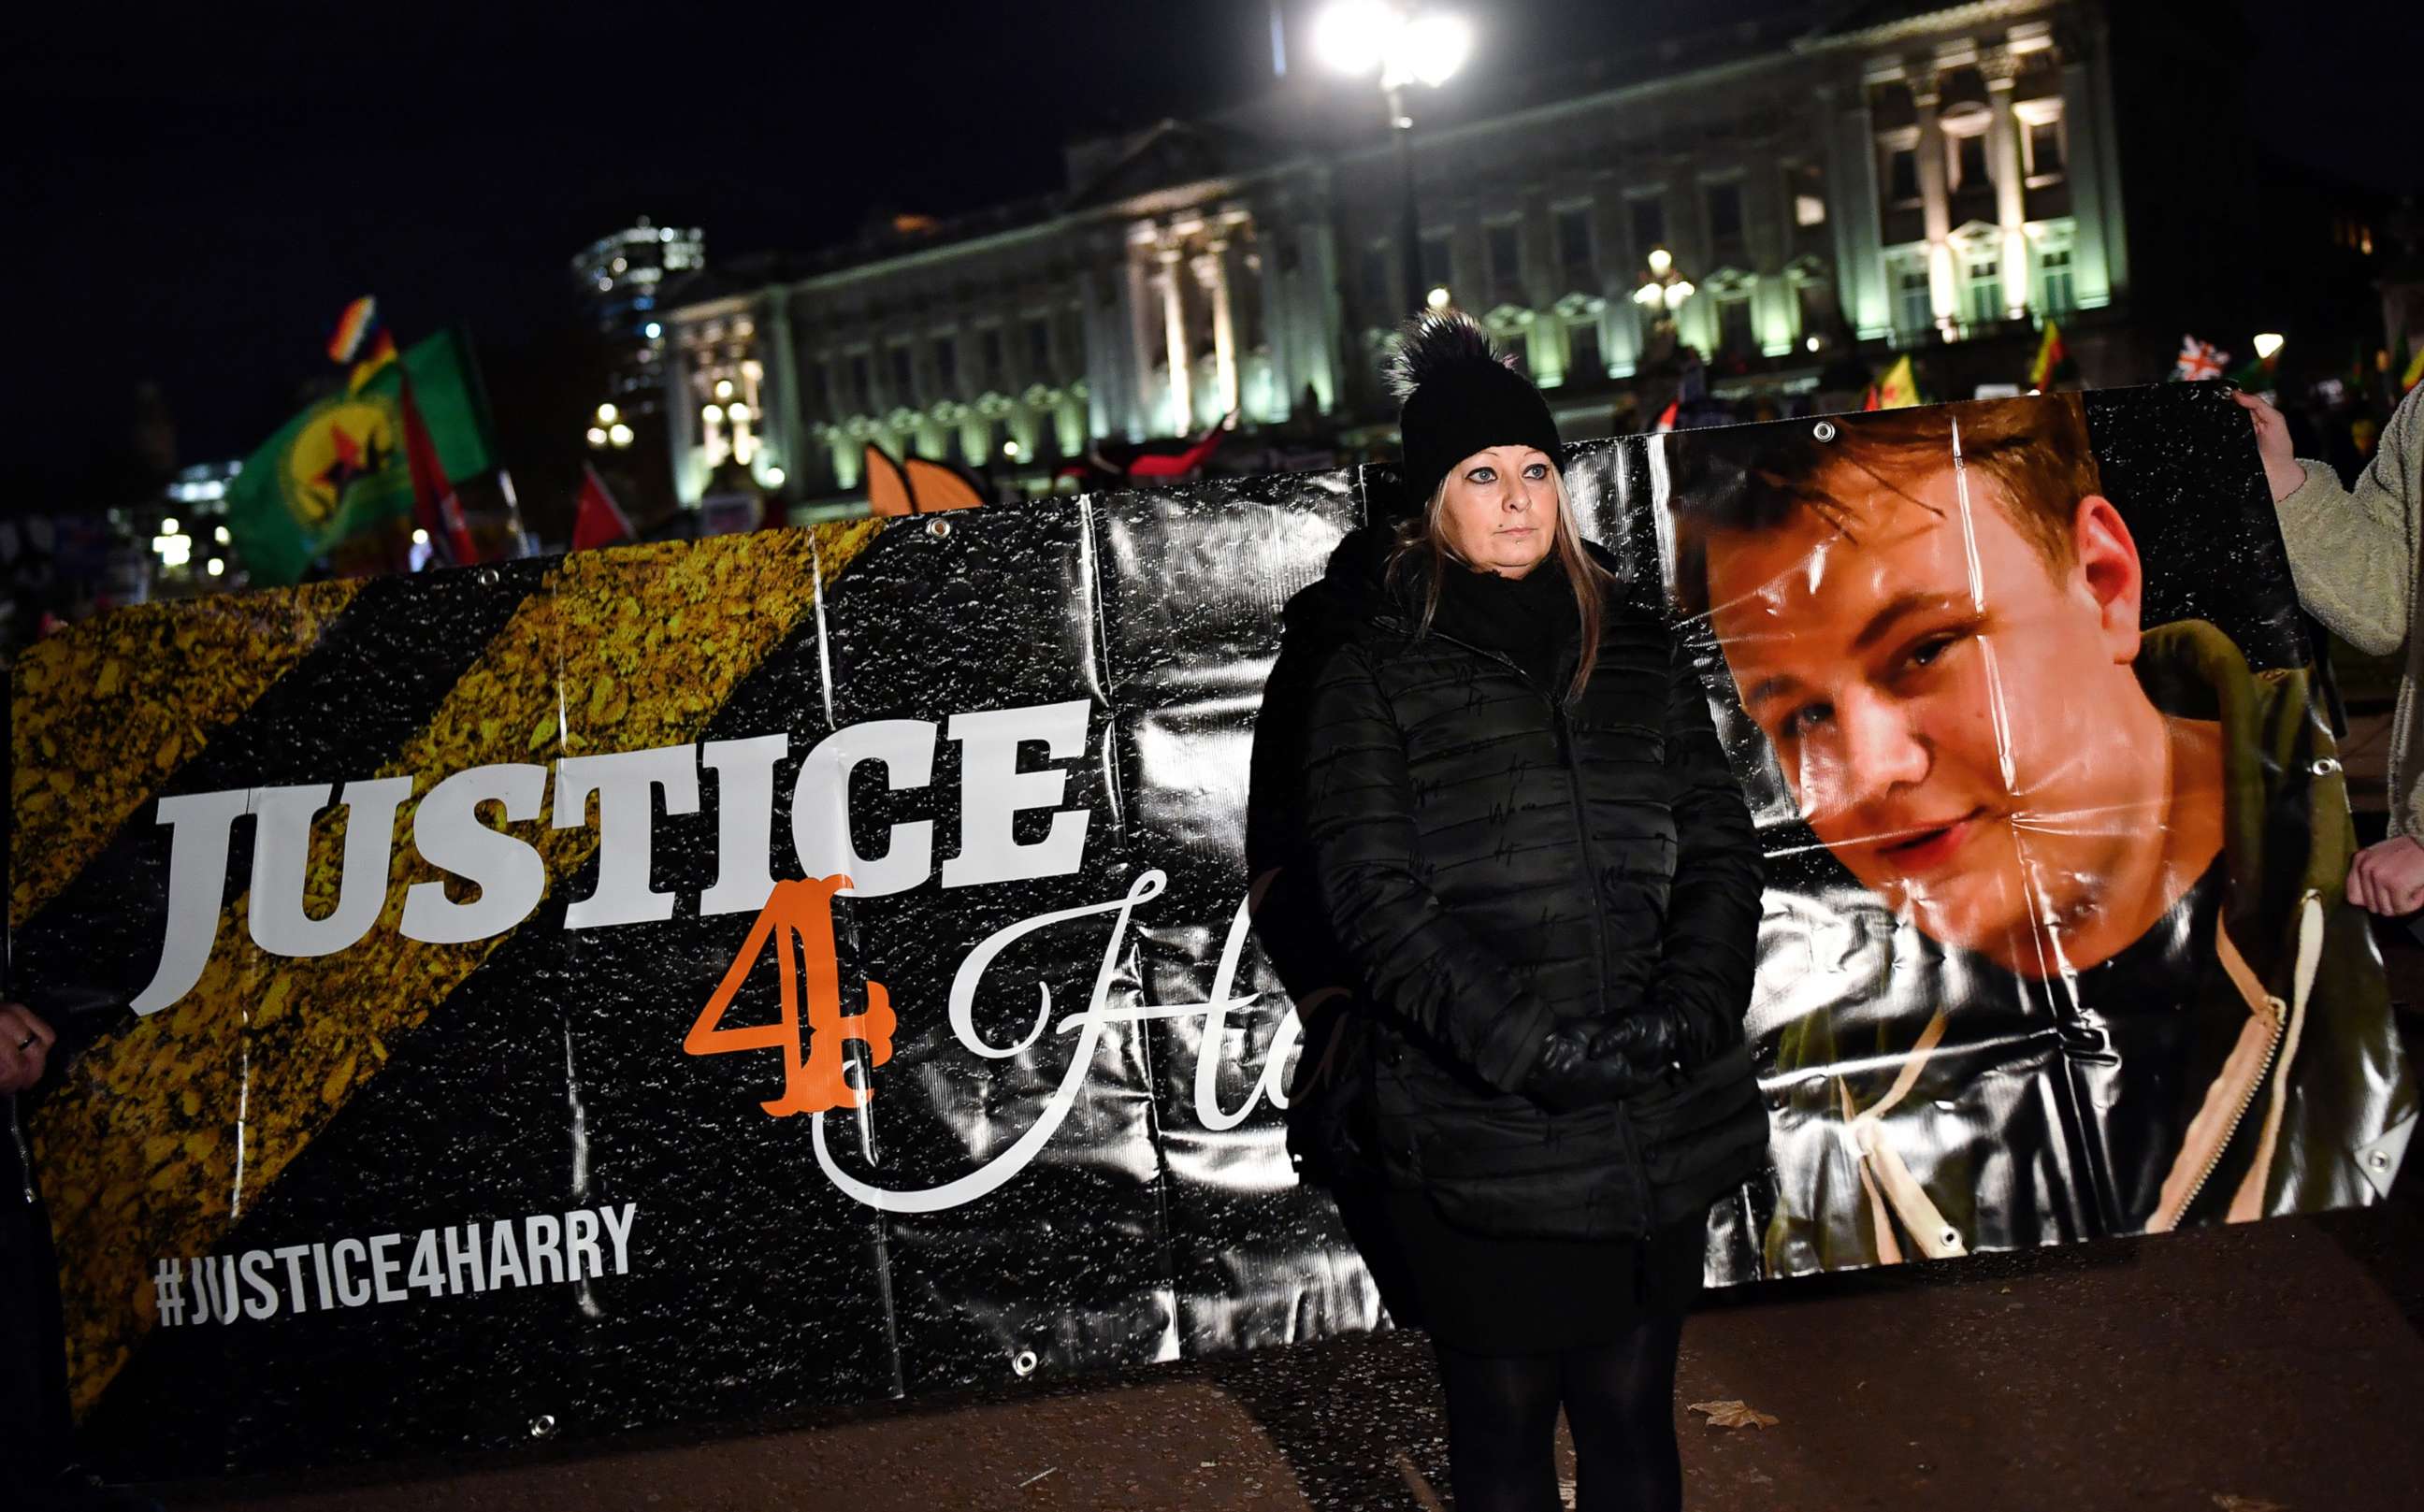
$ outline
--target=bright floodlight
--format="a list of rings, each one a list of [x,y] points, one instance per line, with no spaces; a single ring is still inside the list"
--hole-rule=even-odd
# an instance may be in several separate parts
[[[1671,268],[1673,260],[1670,253],[1665,247],[1652,247],[1647,255],[1647,263],[1653,277],[1664,278]]]
[[[1460,68],[1470,53],[1472,39],[1471,27],[1461,17],[1450,15],[1422,17],[1405,27],[1399,41],[1405,70],[1424,84],[1434,87],[1442,85]]]
[[[1661,285],[1653,283],[1642,283],[1635,292],[1634,296],[1635,302],[1648,308],[1655,308],[1663,304],[1664,294]]]
[[[619,418],[619,412],[616,406],[611,403],[602,403],[597,408],[596,415],[598,422],[604,424],[611,424]]]
[[[426,546],[430,540],[426,529],[416,528],[411,533],[411,543],[416,546]]]
[[[1316,18],[1314,35],[1314,50],[1326,65],[1346,74],[1368,73],[1380,65],[1403,22],[1395,8],[1379,0],[1336,0]]]
[[[2270,360],[2284,345],[2285,339],[2281,334],[2268,332],[2256,335],[2253,342],[2255,352],[2259,360]]]
[[[763,477],[766,486],[779,488],[784,483],[788,474],[779,467],[769,467],[764,471]]]
[[[1666,301],[1670,309],[1678,308],[1697,292],[1695,286],[1688,280],[1679,280],[1666,288]]]
[[[617,448],[626,448],[632,444],[636,433],[627,424],[618,422],[609,429],[609,438],[612,445]]]
[[[1451,292],[1445,286],[1438,286],[1431,289],[1427,295],[1426,302],[1428,308],[1434,310],[1445,310],[1452,301]]]

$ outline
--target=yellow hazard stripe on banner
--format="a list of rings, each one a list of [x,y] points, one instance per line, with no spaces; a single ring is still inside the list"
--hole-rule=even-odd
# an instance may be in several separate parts
[[[166,780],[243,713],[314,646],[326,627],[352,603],[359,582],[331,582],[280,594],[246,595],[130,609],[25,650],[14,681],[12,718],[17,762],[10,780],[16,829],[11,845],[10,917],[21,924],[48,903],[93,860]]]
[[[400,809],[385,910],[359,944],[324,958],[266,957],[248,941],[248,894],[226,911],[212,961],[193,991],[161,1014],[94,1048],[42,1113],[39,1139],[63,1255],[72,1395],[80,1414],[98,1399],[154,1319],[150,1272],[156,1258],[207,1254],[388,1058],[396,1038],[422,1024],[509,935],[458,946],[413,942],[397,930],[407,885],[436,875],[409,846],[407,808]],[[811,607],[817,591],[873,539],[881,527],[871,519],[804,532],[764,533],[573,555],[523,601],[408,745],[375,775],[439,776],[477,765],[688,743]],[[595,826],[555,830],[543,818],[513,828],[543,855],[550,894],[591,858]],[[304,906],[320,917],[337,906],[344,836],[335,809],[315,824]],[[336,783],[372,773],[328,773]]]

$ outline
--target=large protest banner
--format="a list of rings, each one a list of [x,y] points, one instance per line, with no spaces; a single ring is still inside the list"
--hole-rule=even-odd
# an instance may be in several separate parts
[[[93,1450],[124,1472],[167,1475],[574,1436],[1236,1350],[1377,1326],[1381,1306],[1328,1197],[1290,1169],[1280,1106],[1303,1027],[1247,916],[1250,748],[1284,603],[1347,531],[1396,507],[1391,475],[1372,469],[743,536],[135,609],[43,643],[14,672],[10,988],[60,1027],[70,1066],[30,1120],[61,1246],[77,1406]],[[1907,669],[1854,676],[1880,640],[1783,541],[1800,518],[1750,485],[1789,475],[1779,426],[1587,444],[1566,459],[1574,501],[1643,592],[1674,595],[1768,835],[1773,872],[1754,1021],[1778,1170],[1712,1217],[1711,1275],[1721,1281],[2359,1202],[2386,1189],[2415,1112],[2369,944],[2336,892],[2350,823],[2244,419],[2217,392],[2176,388],[2089,399],[2093,462],[2144,563],[2141,619],[2210,623],[2253,671],[2196,702],[2150,676],[2150,712],[2223,776],[2182,785],[2177,821],[2084,827],[2223,836],[2156,857],[2188,884],[2142,933],[2076,970],[2026,970],[1954,873],[2094,879],[2101,849],[1986,854],[1990,829],[2066,835],[2081,803],[1989,804],[1834,824],[1820,778],[1880,746],[1873,704],[1917,689]],[[1946,508],[1973,600],[1995,556],[1982,454]],[[1896,649],[1922,668],[2019,641],[1983,612]],[[1809,624],[1728,618],[1776,582],[1812,584]],[[1824,655],[1744,675],[1754,649],[1805,641]],[[2110,520],[2097,536],[2064,562],[2108,582]],[[1960,597],[1933,581],[1893,585],[1872,610]],[[1961,769],[2016,786],[1991,734]],[[1939,468],[1867,465],[1924,500]],[[2197,632],[2176,661],[2229,661]]]

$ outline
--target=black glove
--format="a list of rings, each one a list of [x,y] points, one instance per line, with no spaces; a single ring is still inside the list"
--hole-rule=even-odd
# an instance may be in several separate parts
[[[1591,1042],[1589,1054],[1595,1058],[1615,1058],[1627,1062],[1643,1088],[1680,1071],[1684,1049],[1682,1027],[1675,1013],[1653,1007],[1620,1020],[1601,1031]]]
[[[1588,1024],[1563,1024],[1543,1038],[1541,1054],[1520,1089],[1523,1094],[1553,1112],[1571,1112],[1617,1101],[1658,1084],[1674,1066],[1681,1027],[1670,1013],[1653,1011],[1634,1015],[1594,1031]]]

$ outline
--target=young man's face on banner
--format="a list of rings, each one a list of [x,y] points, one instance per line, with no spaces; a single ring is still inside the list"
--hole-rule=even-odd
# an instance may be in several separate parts
[[[2056,552],[2021,532],[2004,484],[1983,469],[1948,465],[1893,473],[1831,465],[1808,481],[1831,504],[1826,515],[1805,506],[1770,530],[1715,532],[1707,548],[1708,590],[1714,628],[1748,712],[1770,741],[1794,798],[1814,832],[1858,880],[1940,941],[1985,953],[2031,975],[2051,975],[2032,925],[2084,916],[2111,886],[2137,884],[2159,852],[2168,781],[2165,741],[2145,739],[2152,711],[2129,669],[2139,646],[2141,569],[2135,547],[2114,506],[2097,495],[2080,500],[2060,530],[2068,549]]]

